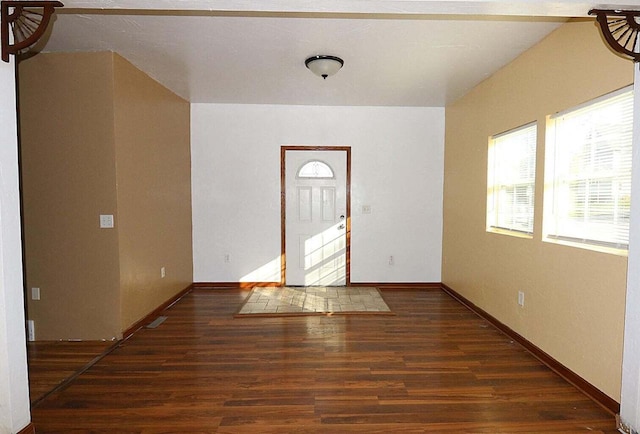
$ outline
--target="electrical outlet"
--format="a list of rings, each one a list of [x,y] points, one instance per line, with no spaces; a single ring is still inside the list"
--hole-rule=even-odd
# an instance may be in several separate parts
[[[100,228],[113,228],[114,226],[114,220],[113,215],[100,215],[100,220],[99,218],[100,224]]]
[[[522,307],[524,307],[524,303],[525,295],[523,291],[518,291],[518,305]]]
[[[391,266],[395,264],[394,256],[390,255],[392,256],[389,256],[388,264]]]
[[[27,337],[28,341],[32,342],[35,341],[35,325],[34,320],[27,320]]]
[[[161,267],[160,273],[161,277],[161,278],[165,278],[166,274],[166,270],[165,267]]]
[[[34,300],[40,300],[40,288],[36,287],[32,287],[31,290],[31,299]]]
[[[371,214],[372,210],[371,206],[369,205],[362,205],[362,214]]]
[[[230,263],[230,253],[229,255],[228,253],[224,255],[224,262],[226,263]]]

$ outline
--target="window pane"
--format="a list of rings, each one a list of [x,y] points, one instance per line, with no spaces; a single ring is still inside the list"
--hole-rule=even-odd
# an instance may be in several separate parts
[[[548,215],[545,215],[545,231],[549,238],[627,249],[628,241],[631,168],[633,100],[632,90],[626,89],[597,100],[580,108],[560,114],[551,119],[547,158],[549,194],[551,198]]]
[[[533,233],[535,182],[536,124],[535,123],[492,137],[489,142],[488,188],[487,207],[487,229],[502,229],[527,233]]]
[[[333,178],[334,174],[331,168],[325,163],[321,161],[309,161],[302,166],[299,170],[297,176],[300,178]]]

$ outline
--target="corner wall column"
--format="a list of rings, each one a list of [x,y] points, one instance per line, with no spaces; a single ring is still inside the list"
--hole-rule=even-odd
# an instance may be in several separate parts
[[[622,381],[621,404],[621,419],[624,425],[633,432],[640,432],[640,315],[636,314],[640,311],[640,63],[634,63],[634,120],[632,170],[632,198],[629,247],[628,258],[627,286]]]
[[[19,185],[18,180],[18,160],[15,70],[14,59],[10,59],[9,63],[0,62],[0,432],[16,433],[30,424],[30,410],[26,350],[23,283]]]

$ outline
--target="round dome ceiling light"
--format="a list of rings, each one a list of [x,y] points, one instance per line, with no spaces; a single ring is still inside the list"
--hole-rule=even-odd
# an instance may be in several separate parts
[[[305,60],[306,67],[314,73],[324,79],[335,74],[341,69],[345,62],[339,57],[328,55],[316,55]]]

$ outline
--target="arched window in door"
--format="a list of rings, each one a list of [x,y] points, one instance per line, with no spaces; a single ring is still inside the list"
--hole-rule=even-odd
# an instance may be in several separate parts
[[[305,163],[301,166],[297,173],[297,178],[309,178],[330,179],[334,179],[334,172],[330,166],[326,163],[322,161],[318,160],[313,160]]]

